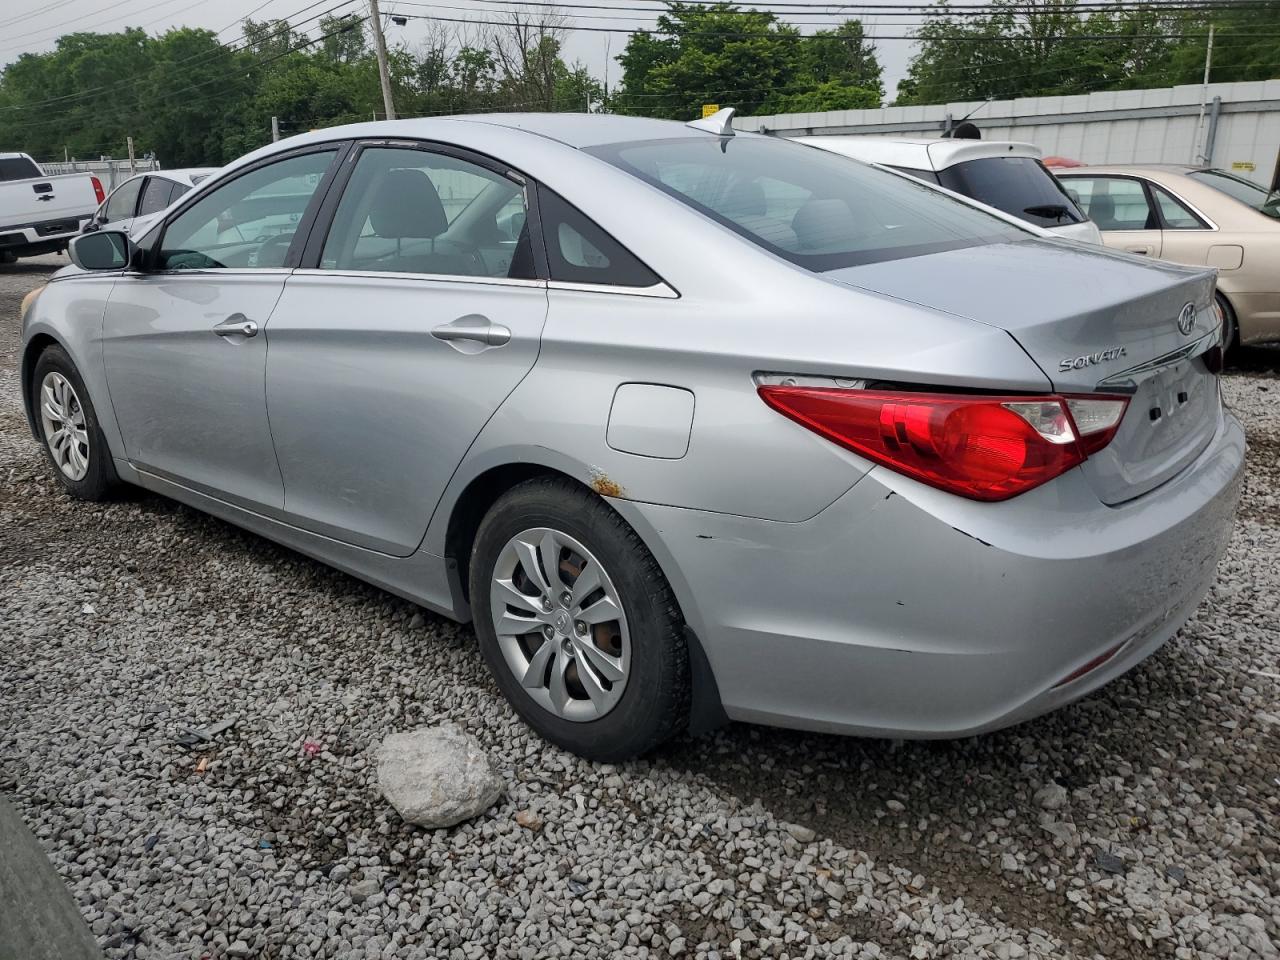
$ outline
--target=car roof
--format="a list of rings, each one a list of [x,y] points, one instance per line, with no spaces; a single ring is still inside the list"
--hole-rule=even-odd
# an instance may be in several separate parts
[[[553,113],[496,113],[448,117],[443,119],[472,123],[482,123],[532,133],[577,148],[581,148],[635,140],[662,139],[685,137],[706,137],[708,132],[690,128],[684,122],[610,114]]]
[[[1152,163],[1150,164],[1121,164],[1087,165],[1063,169],[1057,176],[1085,176],[1101,174],[1140,175],[1164,173],[1183,174],[1206,169],[1205,167],[1171,163]]]
[[[868,162],[919,169],[940,170],[970,160],[1013,156],[1039,159],[1044,154],[1039,147],[1026,142],[937,138],[906,138],[869,135],[797,136],[797,141]]]

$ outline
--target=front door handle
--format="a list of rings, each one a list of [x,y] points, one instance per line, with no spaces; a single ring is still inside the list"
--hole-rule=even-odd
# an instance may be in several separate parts
[[[253,321],[249,320],[242,314],[237,313],[232,315],[222,322],[213,327],[213,332],[221,337],[241,336],[247,338],[255,337],[258,332],[258,325]]]
[[[482,315],[473,314],[461,317],[450,323],[435,327],[431,332],[432,336],[445,342],[470,341],[492,347],[502,346],[510,342],[512,335],[511,330],[506,326],[494,323]]]

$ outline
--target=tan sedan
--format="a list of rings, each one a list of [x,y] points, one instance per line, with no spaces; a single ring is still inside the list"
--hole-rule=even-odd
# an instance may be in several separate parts
[[[1100,230],[1107,246],[1137,254],[1190,264],[1218,267],[1218,296],[1226,327],[1224,342],[1255,343],[1280,339],[1280,197],[1250,181],[1221,170],[1174,165],[1077,167],[1055,173]]]

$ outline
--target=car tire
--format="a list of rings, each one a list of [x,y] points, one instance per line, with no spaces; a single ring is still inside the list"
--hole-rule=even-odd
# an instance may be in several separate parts
[[[515,486],[496,500],[478,528],[469,566],[470,599],[481,650],[500,689],[519,714],[540,736],[582,757],[601,762],[615,762],[644,754],[687,726],[690,696],[690,672],[682,615],[659,565],[634,530],[603,500],[567,478],[542,477]],[[620,610],[618,619],[600,619]],[[559,583],[548,580],[548,567]]]
[[[103,436],[94,407],[78,370],[62,348],[55,345],[44,350],[37,361],[33,376],[32,392],[35,417],[45,455],[64,489],[75,498],[88,501],[100,501],[110,496],[120,482],[108,447]],[[47,405],[50,395],[46,391],[52,394],[53,404]]]
[[[1224,354],[1228,351],[1238,346],[1238,326],[1236,316],[1229,302],[1221,293],[1215,291],[1215,299],[1222,313],[1223,319],[1223,333],[1221,341]]]

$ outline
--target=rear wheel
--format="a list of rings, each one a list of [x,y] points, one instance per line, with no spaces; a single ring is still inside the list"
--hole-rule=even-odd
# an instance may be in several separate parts
[[[63,487],[74,497],[95,502],[106,498],[119,483],[109,450],[102,435],[94,408],[79,373],[65,351],[60,346],[50,346],[39,356],[34,373],[34,400],[37,421],[45,453]]]
[[[1238,345],[1238,327],[1235,314],[1230,304],[1221,293],[1215,291],[1215,301],[1222,318],[1222,335],[1221,342],[1224,353]]]
[[[546,739],[589,759],[614,762],[646,752],[686,726],[689,706],[689,670],[681,617],[671,590],[652,555],[623,519],[603,501],[568,480],[541,477],[511,489],[494,504],[479,528],[470,564],[470,595],[481,649],[500,688],[524,720]]]

